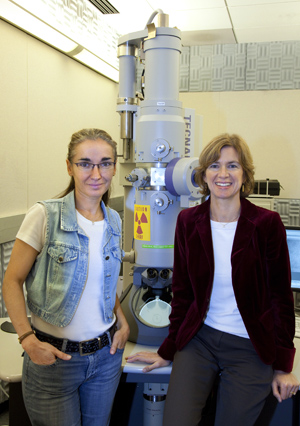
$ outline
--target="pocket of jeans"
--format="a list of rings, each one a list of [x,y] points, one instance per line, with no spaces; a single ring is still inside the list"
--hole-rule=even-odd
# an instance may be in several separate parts
[[[57,359],[51,364],[38,364],[34,362],[30,359],[31,364],[37,368],[45,368],[43,369],[49,368],[53,368],[57,366],[61,360],[59,358],[55,358]]]

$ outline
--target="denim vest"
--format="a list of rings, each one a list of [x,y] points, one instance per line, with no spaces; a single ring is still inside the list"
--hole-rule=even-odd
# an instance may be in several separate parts
[[[40,202],[46,207],[47,226],[44,246],[26,279],[27,301],[30,311],[50,324],[60,327],[68,325],[73,317],[82,295],[87,278],[89,258],[89,239],[77,223],[75,206],[74,191],[60,199],[56,199]],[[106,224],[103,239],[103,246],[98,249],[102,251],[104,270],[104,307],[103,318],[105,322],[110,323],[113,318],[113,310],[115,305],[116,289],[123,253],[121,249],[121,221],[117,212],[107,207],[101,202],[101,206]]]

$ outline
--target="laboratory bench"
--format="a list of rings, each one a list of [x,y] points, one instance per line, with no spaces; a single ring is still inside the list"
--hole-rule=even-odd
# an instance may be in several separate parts
[[[158,349],[152,346],[139,345],[131,342],[127,342],[124,352],[122,364],[122,374],[118,391],[116,396],[112,415],[111,426],[141,426],[143,423],[143,415],[144,393],[145,385],[150,384],[154,386],[157,384],[163,384],[163,387],[168,384],[172,365],[143,374],[142,370],[145,364],[139,363],[127,363],[125,357],[136,352],[150,350],[154,352]],[[10,415],[9,426],[31,426],[23,404],[21,388],[22,370],[22,366],[23,360],[22,356],[23,350],[21,346],[18,342],[17,334],[3,331],[0,327],[0,379],[9,383],[9,407]],[[300,408],[300,391],[294,397],[279,404],[275,398],[271,394],[266,402],[265,408],[255,426],[300,426],[299,414]],[[293,372],[300,382],[300,338],[295,338],[296,355],[295,359]],[[205,420],[201,422],[201,426],[209,426],[213,425],[213,406],[214,402],[210,401],[211,408],[209,409]],[[0,326],[5,322],[9,322],[9,318],[0,318]]]
[[[0,318],[0,379],[9,383],[9,426],[31,426],[30,422],[25,409],[22,397],[21,382],[22,378],[23,352],[22,346],[18,342],[18,337],[16,333],[3,331],[1,327],[4,323],[10,324],[9,318]],[[146,374],[142,372],[144,364],[138,363],[131,364],[127,363],[125,357],[138,351],[156,351],[157,348],[151,346],[139,345],[131,342],[127,342],[124,352],[122,362],[122,373],[119,393],[125,383],[125,390],[129,403],[135,392],[137,383],[143,383],[151,381],[151,383],[168,383],[172,366],[165,367]],[[115,404],[115,409],[119,412],[119,408]],[[139,422],[137,426],[141,426],[141,422]],[[121,426],[121,423],[115,424]]]
[[[117,394],[115,400],[111,426],[141,426],[144,412],[143,408],[144,400],[144,387],[145,383],[169,383],[170,366],[167,371],[162,371],[160,376],[154,373],[153,378],[149,376],[159,369],[149,373],[141,373],[145,364],[129,364],[125,362],[123,366],[123,372]],[[300,426],[300,390],[296,395],[289,399],[279,404],[271,392],[259,417],[254,426]],[[202,419],[199,426],[213,426],[216,400],[217,382],[215,388],[207,401],[207,405],[204,410]],[[296,350],[293,372],[300,382],[300,338],[295,338],[294,343]],[[128,342],[125,349],[125,356],[143,350],[150,350],[155,351],[156,348],[150,347],[145,348],[143,345],[138,345]],[[158,422],[159,426],[163,423]]]

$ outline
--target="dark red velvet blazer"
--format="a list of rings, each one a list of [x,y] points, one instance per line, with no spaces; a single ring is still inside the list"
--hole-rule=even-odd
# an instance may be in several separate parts
[[[273,365],[273,368],[288,372],[292,370],[295,351],[293,344],[295,326],[293,296],[291,288],[290,264],[285,229],[278,214],[256,206],[245,199],[241,199],[241,213],[238,222],[231,255],[233,289],[239,310],[253,345],[262,361],[266,364]],[[172,309],[170,320],[169,334],[157,352],[165,359],[172,360],[176,351],[182,349],[199,330],[208,309],[214,274],[214,261],[210,220],[210,200],[200,205],[184,210],[178,216],[175,235],[174,266],[172,288],[173,292]]]

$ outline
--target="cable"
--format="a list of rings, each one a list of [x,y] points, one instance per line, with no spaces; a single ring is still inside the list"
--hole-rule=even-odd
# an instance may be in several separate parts
[[[156,9],[151,15],[149,19],[148,20],[147,24],[146,24],[145,28],[146,30],[147,26],[148,25],[153,21],[154,17],[158,14],[163,13],[162,9]]]

